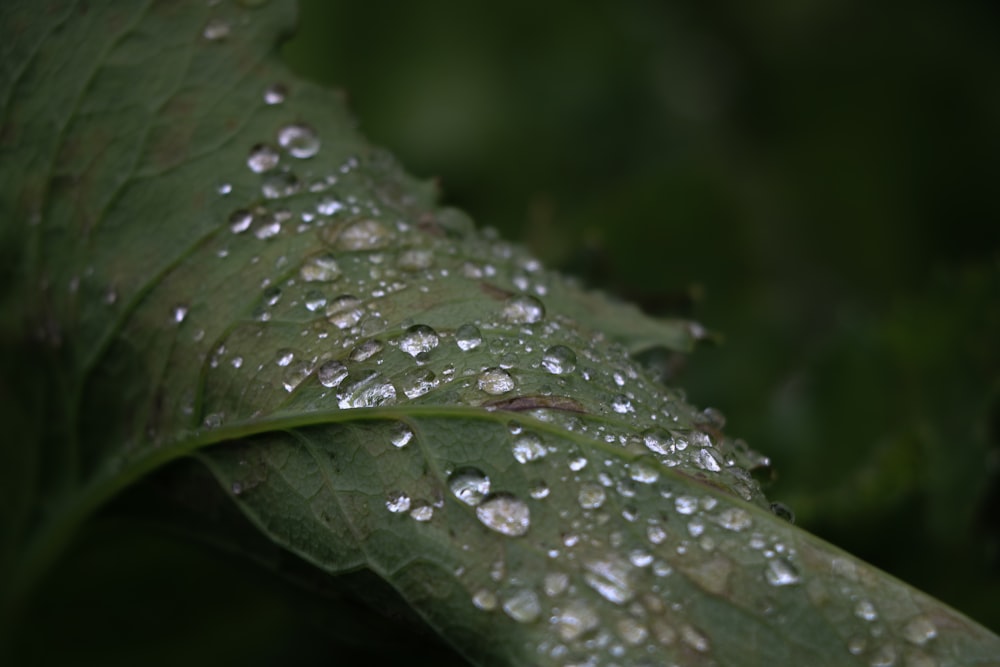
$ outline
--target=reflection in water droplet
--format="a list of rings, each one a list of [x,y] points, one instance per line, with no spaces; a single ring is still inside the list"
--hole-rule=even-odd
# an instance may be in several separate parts
[[[640,644],[646,640],[649,634],[648,630],[645,626],[634,619],[626,617],[620,620],[617,624],[617,629],[619,637],[626,643],[634,646]]]
[[[718,523],[724,528],[737,532],[751,527],[752,521],[749,513],[742,509],[733,507],[725,509],[720,512],[718,516]]]
[[[481,589],[473,595],[472,601],[474,605],[481,610],[488,611],[495,609],[498,602],[496,595],[491,591],[485,589]]]
[[[205,26],[202,32],[203,37],[209,41],[219,41],[228,37],[231,31],[231,25],[225,20],[216,18],[208,21]]]
[[[336,238],[336,244],[340,249],[348,251],[358,251],[373,250],[386,246],[392,234],[379,222],[371,219],[366,219],[351,224],[344,228]]]
[[[462,467],[452,472],[448,479],[448,484],[451,491],[459,500],[470,506],[478,506],[489,492],[491,484],[488,476],[479,469],[471,467]]]
[[[340,277],[341,271],[336,261],[332,255],[327,254],[310,258],[304,262],[300,269],[300,278],[307,282],[330,282],[335,280]]]
[[[928,617],[923,615],[919,615],[907,622],[903,629],[903,635],[906,640],[915,645],[922,646],[937,636],[937,629]]]
[[[527,504],[511,494],[501,492],[490,495],[476,508],[477,517],[487,527],[497,532],[510,536],[521,536],[526,534],[530,527],[530,511]]]
[[[317,290],[309,290],[304,297],[304,304],[310,312],[315,312],[326,306],[327,302],[326,296],[321,292]]]
[[[455,340],[458,347],[463,351],[467,351],[477,348],[482,342],[482,336],[479,329],[475,326],[471,324],[463,324],[455,331]]]
[[[313,367],[312,363],[305,360],[289,365],[283,376],[282,385],[286,392],[292,392],[312,373]]]
[[[408,249],[400,254],[397,260],[397,265],[401,270],[411,272],[421,271],[430,268],[433,264],[433,255],[430,250],[422,249]]]
[[[280,129],[278,135],[278,144],[295,158],[303,159],[313,157],[318,153],[320,146],[320,140],[314,129],[304,124],[291,124]]]
[[[627,396],[619,394],[615,396],[612,400],[611,406],[615,413],[621,414],[625,414],[634,412],[634,408],[631,401]]]
[[[595,509],[601,507],[605,501],[606,495],[604,488],[597,484],[591,483],[586,483],[581,486],[578,495],[578,501],[581,507],[585,509]]]
[[[796,567],[788,561],[782,558],[774,558],[768,562],[765,574],[768,583],[774,586],[784,586],[796,584],[800,582],[800,576]]]
[[[400,423],[395,428],[390,438],[390,441],[393,446],[397,448],[402,448],[410,443],[414,435],[413,431],[406,424]]]
[[[515,386],[514,380],[507,371],[499,368],[490,368],[481,373],[478,379],[478,386],[480,390],[492,395],[499,395],[513,390]]]
[[[343,208],[343,204],[337,199],[333,197],[327,196],[320,199],[316,206],[317,213],[328,216],[333,215]]]
[[[537,596],[535,592],[529,589],[522,589],[514,593],[505,600],[502,607],[504,612],[511,618],[516,621],[524,623],[531,622],[537,619],[541,613],[541,607]]]
[[[539,500],[546,498],[550,493],[550,488],[544,480],[537,480],[532,485],[529,492],[532,498]]]
[[[425,522],[430,521],[433,516],[434,509],[431,505],[421,501],[422,502],[415,503],[410,512],[410,517],[419,522]]]
[[[506,320],[515,324],[529,324],[536,323],[542,320],[545,314],[544,305],[536,298],[529,295],[516,295],[507,300],[503,309],[503,315]]]
[[[406,512],[410,509],[411,501],[408,495],[400,491],[389,492],[388,498],[386,502],[386,506],[389,511],[395,513],[401,513]]]
[[[704,448],[695,453],[694,462],[699,468],[713,472],[719,472],[721,468],[713,453],[708,449]]]
[[[258,144],[252,147],[248,155],[247,162],[248,167],[255,173],[263,173],[272,170],[278,165],[280,158],[279,153],[273,148],[265,144]]]
[[[634,593],[629,580],[631,565],[627,562],[613,557],[607,559],[586,561],[584,565],[585,571],[584,578],[587,584],[607,600],[615,604],[623,604],[631,599]]]
[[[399,348],[411,356],[415,357],[420,354],[428,352],[438,346],[439,342],[439,338],[436,332],[431,327],[421,324],[417,324],[408,328],[399,341]]]
[[[876,620],[878,616],[877,612],[873,604],[867,600],[859,600],[855,606],[854,611],[855,616],[863,620],[870,621]]]
[[[650,484],[656,482],[659,477],[659,472],[651,466],[641,462],[635,462],[629,465],[629,471],[631,479],[637,482],[645,484]]]
[[[551,619],[551,623],[555,626],[556,632],[565,641],[572,641],[598,627],[599,619],[597,614],[590,605],[583,601],[574,599],[561,608],[560,612]]]
[[[576,366],[576,354],[568,347],[561,345],[555,345],[547,349],[544,354],[542,360],[542,366],[548,373],[559,375],[567,374],[573,371]]]
[[[317,376],[321,384],[326,387],[331,388],[339,386],[343,380],[347,377],[348,373],[347,367],[341,362],[334,360],[330,360],[321,365],[317,372]]]
[[[686,515],[692,514],[697,510],[698,502],[697,498],[685,495],[683,496],[678,496],[675,500],[675,507],[678,513]]]
[[[369,359],[380,352],[383,348],[382,342],[376,339],[367,339],[355,347],[351,352],[349,356],[350,360],[356,362],[361,362]]]
[[[544,457],[547,452],[539,436],[531,432],[525,432],[513,439],[512,452],[516,460],[522,464],[537,460]]]
[[[188,307],[185,305],[175,305],[171,310],[170,320],[175,324],[180,324],[185,321],[188,313]]]
[[[658,454],[665,455],[673,454],[673,444],[671,436],[667,432],[656,429],[652,429],[643,433],[643,441],[646,447],[651,451]]]
[[[288,92],[286,86],[280,83],[276,83],[267,87],[264,91],[263,96],[264,102],[268,105],[275,105],[283,103],[285,100]]]
[[[327,307],[326,314],[329,322],[341,329],[346,329],[356,325],[363,315],[363,311],[360,307],[361,301],[356,297],[349,295],[343,295],[333,300]]]
[[[248,230],[253,220],[252,214],[248,211],[243,209],[240,209],[233,212],[230,216],[228,220],[230,230],[234,233],[242,233]]]

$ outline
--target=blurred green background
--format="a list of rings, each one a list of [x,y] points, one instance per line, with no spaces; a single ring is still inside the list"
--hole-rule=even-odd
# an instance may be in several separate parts
[[[988,2],[873,3],[859,0],[664,1],[467,3],[445,0],[415,3],[303,1],[299,31],[281,52],[289,65],[306,77],[345,89],[365,135],[394,152],[413,174],[440,179],[444,202],[464,208],[478,221],[527,246],[544,261],[643,306],[650,314],[691,316],[726,337],[723,345],[698,349],[675,380],[696,404],[720,408],[728,417],[727,430],[773,458],[774,473],[768,496],[792,506],[800,525],[963,610],[995,631],[1000,630],[1000,301],[1000,9]]]

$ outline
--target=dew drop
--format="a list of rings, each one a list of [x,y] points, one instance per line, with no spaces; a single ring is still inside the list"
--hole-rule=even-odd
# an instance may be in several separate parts
[[[261,180],[261,192],[265,199],[277,199],[292,196],[301,190],[301,183],[295,174],[289,171],[281,171],[267,174]]]
[[[310,258],[304,262],[300,270],[300,278],[306,282],[330,282],[335,280],[341,276],[341,271],[337,263],[332,255],[327,254]]]
[[[429,504],[422,502],[417,502],[410,511],[410,517],[419,522],[426,522],[431,520],[435,509]]]
[[[390,441],[393,446],[400,449],[408,445],[414,437],[414,433],[410,427],[400,422],[395,428],[390,438]]]
[[[641,462],[635,462],[630,465],[629,472],[631,479],[637,482],[645,484],[651,484],[657,481],[659,477],[659,472],[653,467]]]
[[[448,479],[449,489],[460,501],[470,506],[476,506],[480,504],[490,491],[491,483],[489,477],[479,469],[472,467],[462,467],[452,472]]]
[[[430,351],[438,346],[439,342],[439,337],[434,329],[426,325],[421,324],[417,324],[408,328],[399,341],[399,348],[408,354],[413,357]]]
[[[867,600],[859,600],[855,606],[854,611],[855,616],[863,620],[871,622],[878,618],[877,612],[873,604]]]
[[[333,388],[339,386],[348,374],[348,368],[342,363],[335,360],[330,360],[321,365],[317,372],[317,376],[320,382],[324,387]]]
[[[291,364],[285,371],[282,381],[283,388],[289,393],[295,390],[313,371],[313,365],[306,360]]]
[[[504,612],[512,619],[519,622],[526,623],[535,621],[541,615],[541,607],[536,593],[529,589],[522,589],[514,593],[505,600],[502,607]]]
[[[280,129],[278,133],[278,144],[295,158],[304,159],[313,157],[318,153],[320,146],[320,140],[314,129],[305,124],[290,124]]]
[[[694,463],[700,468],[712,472],[718,472],[722,469],[714,455],[709,449],[703,448],[698,451],[694,457]]]
[[[537,460],[546,456],[547,451],[538,435],[530,432],[525,432],[520,435],[515,437],[512,446],[512,452],[515,459],[522,464]]]
[[[697,510],[698,504],[698,499],[692,496],[682,495],[684,496],[678,496],[675,500],[675,508],[678,513],[685,515],[691,515]]]
[[[578,501],[582,509],[596,509],[601,507],[604,503],[606,499],[606,493],[603,487],[594,483],[586,483],[581,486],[578,495]]]
[[[559,596],[566,591],[569,585],[569,579],[568,575],[562,572],[550,572],[545,575],[543,582],[543,588],[546,594],[551,597]]]
[[[511,494],[502,492],[492,494],[476,507],[477,516],[484,525],[492,530],[508,536],[521,536],[526,534],[530,527],[530,511],[527,504]]]
[[[247,231],[250,227],[253,220],[253,215],[248,211],[244,209],[239,209],[231,214],[228,220],[230,231],[237,234]]]
[[[413,399],[422,396],[435,388],[438,384],[435,374],[427,368],[422,369],[417,369],[400,377],[398,381],[408,399]]]
[[[264,173],[273,169],[278,165],[280,159],[280,155],[275,149],[268,145],[264,144],[257,144],[251,148],[250,152],[247,159],[247,165],[254,173]]]
[[[631,564],[616,558],[607,558],[609,559],[585,561],[584,566],[585,570],[584,579],[589,586],[610,602],[620,605],[629,601],[635,595],[629,580]]]
[[[483,340],[480,331],[475,325],[469,324],[463,324],[455,331],[455,340],[458,347],[463,351],[468,351],[474,349],[480,345]]]
[[[782,558],[774,558],[768,562],[765,573],[766,580],[773,586],[784,586],[796,584],[800,583],[800,576],[797,568],[788,561]]]
[[[185,321],[188,314],[188,307],[185,305],[176,305],[171,309],[170,318],[174,324],[180,324]]]
[[[695,650],[703,653],[708,651],[710,647],[709,639],[698,630],[689,625],[683,625],[680,630],[681,640],[690,647]]]
[[[294,360],[295,354],[293,350],[286,348],[282,348],[277,351],[275,359],[276,364],[281,367],[287,367]]]
[[[620,414],[625,414],[634,412],[634,407],[630,399],[626,395],[618,394],[612,400],[611,406],[614,412]]]
[[[280,83],[276,83],[269,86],[264,90],[263,97],[265,104],[270,105],[275,105],[283,103],[287,97],[288,91],[286,86]]]
[[[500,395],[508,392],[514,389],[515,385],[514,380],[507,371],[499,368],[489,368],[481,373],[478,379],[478,385],[479,389],[491,395]]]
[[[542,320],[545,314],[545,310],[541,301],[534,297],[529,295],[516,295],[507,300],[503,308],[503,316],[508,322],[516,324],[529,324],[536,323]]]
[[[311,312],[315,312],[326,306],[327,302],[326,296],[321,292],[317,290],[309,290],[304,296],[304,306]]]
[[[351,327],[358,323],[363,315],[363,311],[360,307],[361,301],[357,298],[350,295],[343,295],[333,300],[327,307],[326,314],[329,322],[341,329],[346,329]]]
[[[498,601],[496,596],[493,592],[486,589],[481,589],[473,595],[472,600],[473,604],[480,610],[489,611],[493,610],[497,607]]]
[[[542,360],[542,365],[545,370],[551,374],[560,375],[571,373],[576,368],[576,354],[568,347],[561,345],[555,345],[547,349],[544,354]]]
[[[627,617],[620,620],[617,624],[617,629],[619,637],[626,643],[633,646],[639,645],[647,639],[649,633],[647,628],[636,620],[632,618]]]
[[[206,24],[202,32],[202,36],[209,41],[219,41],[224,39],[229,36],[231,29],[229,22],[221,19],[211,19]]]
[[[550,493],[550,489],[546,482],[542,480],[537,480],[532,485],[529,492],[532,498],[539,500],[546,498]]]
[[[400,491],[390,492],[386,503],[386,507],[390,512],[397,513],[401,513],[409,511],[411,505],[411,501],[408,495]]]
[[[599,624],[599,617],[592,607],[582,600],[572,600],[561,608],[560,612],[551,619],[559,636],[565,641],[572,641],[597,628]]]
[[[369,408],[395,403],[396,398],[396,391],[393,385],[380,379],[376,373],[372,373],[349,386],[345,391],[343,398],[339,399],[338,406],[342,409]]]
[[[389,242],[391,234],[379,221],[370,219],[365,219],[351,224],[344,228],[336,238],[336,246],[342,250],[351,251],[362,251],[379,249],[383,247]]]
[[[281,223],[275,216],[268,216],[260,221],[260,223],[254,231],[254,236],[262,241],[273,237],[279,234],[281,230]]]
[[[903,635],[906,640],[915,645],[922,646],[937,636],[937,629],[928,617],[923,615],[919,615],[907,622],[903,629]]]
[[[795,523],[795,514],[788,506],[780,502],[772,502],[770,505],[771,512],[780,518],[793,524]]]
[[[719,512],[718,519],[719,525],[728,530],[735,531],[741,531],[751,527],[752,521],[749,513],[742,509],[738,508],[728,508]]]
[[[333,215],[343,208],[343,204],[338,199],[327,196],[320,199],[316,206],[317,213],[328,216]]]

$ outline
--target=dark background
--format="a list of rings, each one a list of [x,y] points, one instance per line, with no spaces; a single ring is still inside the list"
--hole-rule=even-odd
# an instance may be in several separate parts
[[[721,346],[699,348],[675,380],[697,405],[718,407],[728,416],[728,431],[774,459],[775,478],[767,494],[791,506],[800,525],[959,608],[997,632],[1000,619],[1000,197],[1000,12],[987,2],[884,2],[816,0],[702,3],[629,0],[614,3],[544,2],[466,3],[449,0],[356,3],[303,1],[300,30],[282,54],[301,75],[344,89],[367,137],[395,152],[411,172],[440,180],[444,202],[464,208],[479,222],[525,244],[543,261],[642,305],[651,315],[690,315],[726,338]]]

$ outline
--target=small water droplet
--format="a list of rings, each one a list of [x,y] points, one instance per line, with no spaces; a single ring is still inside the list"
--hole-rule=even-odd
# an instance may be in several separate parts
[[[304,306],[311,312],[315,312],[326,306],[327,302],[326,296],[321,292],[317,290],[309,290],[304,296]]]
[[[287,97],[288,91],[286,86],[280,83],[276,83],[269,86],[264,90],[263,97],[265,104],[270,105],[275,105],[283,103]]]
[[[640,461],[630,464],[629,469],[630,478],[637,482],[645,484],[651,484],[657,481],[659,477],[659,471],[651,466]]]
[[[304,262],[300,269],[300,278],[307,282],[330,282],[335,280],[341,276],[341,271],[334,257],[328,253],[324,255],[312,257]]]
[[[273,169],[278,165],[280,158],[280,154],[273,148],[266,144],[257,144],[252,147],[247,158],[247,165],[254,173],[264,173]]]
[[[686,624],[681,627],[680,632],[681,638],[683,642],[695,650],[703,653],[708,651],[710,647],[709,639],[698,630],[691,626]]]
[[[629,601],[634,595],[630,580],[631,565],[627,562],[614,557],[606,559],[585,561],[584,565],[585,571],[584,578],[587,584],[610,602],[620,605]]]
[[[782,558],[774,558],[768,562],[765,573],[766,580],[773,586],[784,586],[796,584],[800,582],[800,576],[796,567],[786,559]]]
[[[293,361],[295,354],[293,350],[286,348],[277,350],[275,361],[276,364],[281,367],[286,367]]]
[[[634,549],[629,552],[629,559],[631,563],[637,567],[645,567],[651,564],[654,559],[650,553],[642,549]]]
[[[489,495],[476,509],[477,517],[486,526],[492,530],[508,536],[521,536],[526,534],[530,527],[530,511],[526,503],[509,493],[500,492]]]
[[[514,593],[505,599],[502,607],[504,612],[512,619],[519,622],[526,623],[535,621],[541,615],[541,607],[536,593],[529,589],[522,589]]]
[[[435,330],[426,325],[421,324],[417,324],[408,328],[399,341],[399,349],[413,357],[425,353],[437,347],[439,343],[439,338]]]
[[[409,511],[411,505],[411,501],[408,495],[400,491],[389,492],[388,498],[386,502],[386,506],[389,511],[395,513],[401,513]]]
[[[694,462],[699,468],[712,472],[718,472],[722,469],[714,455],[707,447],[699,450],[695,453]]]
[[[449,489],[460,501],[470,506],[476,506],[480,504],[490,491],[491,483],[489,477],[479,469],[472,467],[462,467],[452,472],[448,479]]]
[[[632,618],[627,617],[618,621],[617,626],[618,635],[625,643],[635,646],[640,644],[648,638],[649,634],[648,630],[645,625]]]
[[[424,368],[409,372],[398,378],[398,382],[407,398],[413,399],[422,396],[435,388],[438,384],[435,374],[428,369]]]
[[[342,250],[351,251],[361,251],[374,250],[384,247],[389,242],[391,235],[384,225],[376,220],[366,219],[350,224],[343,228],[336,237],[336,246]]]
[[[572,641],[597,628],[600,622],[597,614],[590,605],[581,600],[572,600],[561,608],[559,613],[553,617],[551,621],[554,625],[557,633],[565,641]]]
[[[509,322],[516,324],[531,324],[536,323],[542,320],[545,314],[545,310],[541,301],[532,296],[523,294],[511,297],[506,302],[503,308],[503,317]]]
[[[543,588],[547,596],[554,597],[560,595],[567,590],[569,583],[569,579],[568,575],[562,572],[550,572],[545,575],[543,583]]]
[[[240,496],[243,492],[243,484],[237,481],[232,483],[231,488],[233,495]]]
[[[260,220],[259,224],[253,232],[255,237],[261,240],[265,240],[273,237],[279,234],[281,230],[281,223],[276,216],[266,216]]]
[[[342,363],[335,360],[330,360],[321,365],[317,372],[317,376],[320,382],[324,387],[333,388],[339,386],[348,374],[348,368]]]
[[[491,591],[485,589],[481,589],[473,595],[472,602],[479,609],[486,611],[494,610],[497,606],[498,602],[496,595]]]
[[[188,306],[179,304],[172,307],[170,317],[171,321],[175,324],[180,324],[185,321],[188,314]]]
[[[474,349],[480,345],[483,340],[479,329],[475,326],[471,324],[463,324],[455,331],[455,340],[458,347],[463,351],[468,351]]]
[[[363,315],[363,311],[360,307],[361,301],[356,297],[349,295],[343,295],[333,300],[327,307],[326,314],[328,321],[336,326],[340,329],[346,329],[351,327],[358,323]]]
[[[634,412],[634,407],[630,399],[626,395],[618,394],[612,400],[611,406],[614,412],[620,414],[625,414]]]
[[[735,531],[742,531],[752,526],[752,520],[748,512],[740,508],[733,507],[722,510],[718,516],[718,522],[724,529]]]
[[[582,456],[578,456],[570,460],[569,465],[570,470],[574,472],[578,472],[585,468],[588,463],[588,459]]]
[[[313,367],[312,363],[305,360],[289,365],[283,376],[282,383],[283,388],[288,392],[292,392],[312,373]]]
[[[871,622],[878,618],[877,612],[873,604],[867,600],[859,600],[855,606],[854,611],[855,616],[863,620]]]
[[[278,133],[278,144],[295,158],[304,159],[313,157],[318,153],[320,146],[320,140],[314,129],[304,124],[290,124],[280,129]]]
[[[547,451],[540,438],[537,434],[530,432],[525,432],[520,435],[515,437],[512,446],[512,452],[515,459],[522,464],[537,460],[546,456]]]
[[[479,389],[491,395],[500,395],[513,390],[515,386],[514,380],[507,371],[499,368],[489,368],[481,373],[478,379],[478,385]]]
[[[299,192],[301,188],[301,184],[297,176],[293,173],[286,170],[266,174],[261,181],[261,193],[267,199],[276,199],[289,197]]]
[[[546,482],[542,480],[537,480],[532,485],[529,492],[532,498],[539,500],[546,498],[550,493],[550,489]]]
[[[903,636],[909,642],[918,646],[922,646],[937,636],[937,629],[928,617],[923,615],[918,615],[907,622],[903,629]]]
[[[601,507],[604,503],[606,499],[606,493],[603,487],[594,483],[586,483],[581,486],[578,495],[578,502],[583,509],[596,509]]]
[[[208,21],[204,27],[201,35],[208,41],[219,41],[224,39],[229,36],[231,29],[230,23],[220,18],[216,18]]]
[[[576,366],[576,355],[573,350],[563,345],[556,345],[548,348],[545,352],[542,359],[542,366],[548,373],[559,375],[567,374],[573,371]]]
[[[675,507],[678,513],[686,515],[691,515],[698,509],[698,499],[692,496],[682,495],[684,496],[678,496],[675,500]]]
[[[352,349],[349,357],[351,361],[358,362],[366,361],[380,352],[383,348],[382,342],[376,339],[367,339]]]
[[[419,522],[426,522],[431,520],[435,509],[429,504],[423,502],[419,502],[414,504],[414,505],[410,512],[410,517]]]
[[[405,424],[400,423],[395,428],[390,438],[390,441],[393,446],[400,449],[408,445],[414,437],[414,433],[410,427]]]
[[[229,228],[234,233],[242,233],[248,230],[253,220],[253,215],[248,211],[244,209],[240,209],[233,212],[228,219]]]
[[[896,652],[895,647],[891,644],[883,644],[874,650],[869,661],[870,667],[893,667],[896,662]]]

